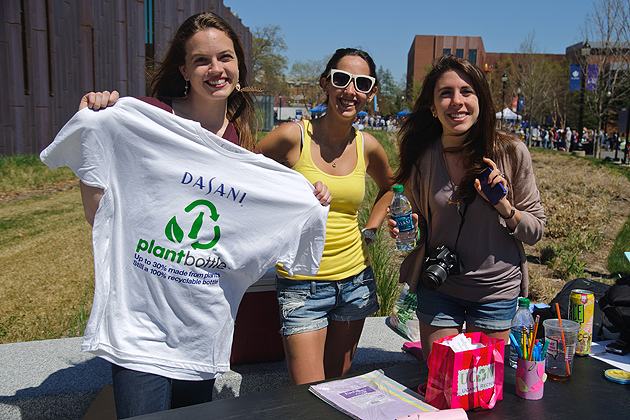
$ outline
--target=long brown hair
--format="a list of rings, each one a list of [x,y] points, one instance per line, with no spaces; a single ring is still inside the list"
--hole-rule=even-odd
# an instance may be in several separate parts
[[[221,17],[211,12],[206,12],[191,16],[182,23],[170,43],[167,51],[162,61],[156,63],[155,70],[150,77],[150,90],[152,96],[162,100],[167,99],[179,99],[184,97],[186,82],[178,67],[185,64],[187,41],[198,32],[212,28],[222,31],[232,40],[237,58],[239,70],[239,83],[242,89],[247,86],[247,72],[244,48],[238,36],[231,26]],[[255,150],[254,125],[253,121],[254,115],[254,102],[249,93],[241,89],[241,91],[233,91],[228,99],[227,118],[234,125],[239,137],[239,145],[251,151]]]
[[[395,183],[406,183],[410,178],[413,167],[419,165],[419,160],[435,141],[439,141],[443,131],[440,121],[433,116],[430,108],[433,104],[435,87],[441,75],[450,70],[462,72],[470,77],[479,102],[479,118],[471,128],[463,146],[446,149],[445,153],[462,153],[464,164],[467,169],[454,201],[459,201],[478,193],[474,188],[474,180],[488,165],[482,160],[485,156],[496,162],[498,158],[507,155],[512,162],[517,160],[515,138],[495,129],[496,115],[488,84],[484,74],[480,69],[468,61],[452,55],[444,55],[434,61],[433,68],[424,78],[421,93],[415,104],[412,112],[408,115],[399,132],[400,144],[400,165],[396,175]]]

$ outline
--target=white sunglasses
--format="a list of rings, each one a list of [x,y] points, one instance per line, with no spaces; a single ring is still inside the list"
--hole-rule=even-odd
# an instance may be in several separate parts
[[[370,93],[375,84],[376,80],[374,77],[363,75],[357,75],[338,69],[331,69],[329,76],[334,87],[341,89],[345,89],[349,85],[351,80],[354,80],[354,85],[356,90],[362,93]]]

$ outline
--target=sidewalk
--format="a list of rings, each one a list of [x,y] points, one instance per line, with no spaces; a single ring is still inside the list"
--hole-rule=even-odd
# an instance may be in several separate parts
[[[111,375],[108,363],[89,354],[80,352],[81,337],[65,339],[7,344],[0,345],[0,419],[12,420],[53,419],[81,419],[103,387],[111,382]],[[365,327],[358,347],[350,374],[362,373],[376,369],[416,361],[415,357],[403,352],[401,348],[406,339],[388,327],[389,320],[385,317],[366,318]],[[233,370],[219,377],[215,384],[214,399],[224,399],[290,385],[286,364],[282,362],[251,364],[234,366]]]

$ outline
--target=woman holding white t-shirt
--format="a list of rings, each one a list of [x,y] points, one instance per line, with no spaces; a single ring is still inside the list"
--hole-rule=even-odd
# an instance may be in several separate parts
[[[158,64],[150,84],[153,98],[140,98],[144,101],[184,118],[198,122],[207,130],[251,151],[255,150],[253,123],[253,101],[245,89],[247,72],[243,47],[237,35],[227,22],[213,13],[202,13],[190,17],[181,25],[170,44],[164,60]],[[118,419],[211,401],[214,379],[199,381],[177,380],[154,374],[136,371],[112,364],[114,391]],[[92,224],[104,190],[81,183],[81,189],[86,219]],[[112,104],[118,99],[118,93],[114,92],[90,93],[84,96],[79,109],[87,107],[97,110]],[[321,204],[329,204],[331,197],[325,186],[317,184],[314,192]]]

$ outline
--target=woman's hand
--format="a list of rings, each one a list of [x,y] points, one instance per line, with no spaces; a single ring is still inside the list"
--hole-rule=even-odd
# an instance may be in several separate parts
[[[313,192],[315,196],[319,201],[322,206],[329,205],[332,200],[331,194],[326,185],[321,182],[322,181],[318,181],[313,184],[314,188],[315,188]]]
[[[90,92],[83,96],[79,106],[79,110],[86,108],[86,107],[96,111],[97,110],[111,106],[119,99],[119,93],[115,90],[110,93],[109,91],[97,92]]]
[[[397,238],[399,231],[399,229],[395,227],[397,226],[395,219],[394,221],[390,214],[390,209],[388,206],[387,211],[388,215],[387,218],[388,224],[387,224],[390,236],[394,239],[398,239]],[[412,217],[415,229],[416,228],[417,230],[418,224],[418,214],[414,213],[412,213]]]
[[[501,183],[507,192],[508,184],[504,174],[498,169],[496,164],[492,160],[488,158],[483,158],[483,161],[488,164],[492,171],[488,177],[487,183],[490,187],[494,187],[500,183]],[[475,179],[474,186],[478,193],[487,201],[489,201],[485,194],[482,190],[481,183],[479,179]],[[507,202],[507,198],[504,196],[499,203],[504,200]]]
[[[506,194],[494,207],[505,221],[506,225],[513,231],[521,220],[521,213],[509,201]],[[508,190],[508,184],[504,174],[499,171],[496,164],[490,158],[482,158],[492,170],[488,178],[488,185],[493,187],[500,183]],[[476,179],[474,183],[475,188],[480,195],[488,202],[487,196],[482,192],[480,180]]]

